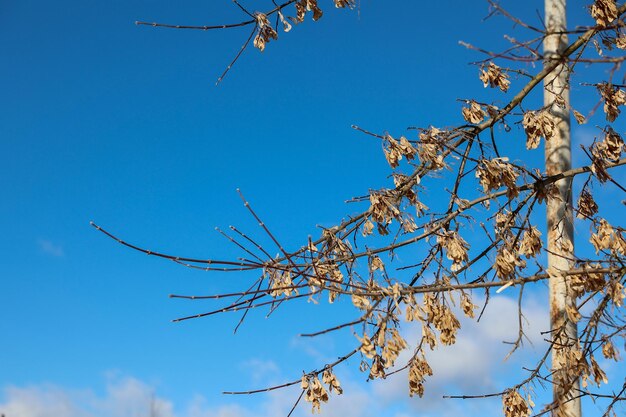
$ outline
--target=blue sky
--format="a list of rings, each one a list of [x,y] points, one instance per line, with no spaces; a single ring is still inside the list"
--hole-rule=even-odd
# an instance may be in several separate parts
[[[258,233],[234,189],[239,188],[286,245],[298,248],[319,224],[330,225],[359,208],[345,205],[343,200],[387,184],[388,169],[378,142],[349,128],[352,123],[376,132],[402,133],[407,126],[448,125],[461,123],[459,98],[496,96],[484,90],[470,62],[483,57],[457,45],[460,40],[495,49],[504,44],[502,33],[519,34],[502,17],[480,22],[487,13],[486,2],[439,1],[431,2],[362,0],[358,11],[335,10],[330,0],[321,0],[326,13],[318,23],[308,20],[266,47],[264,54],[250,48],[218,88],[213,84],[248,35],[247,29],[209,32],[162,30],[133,25],[134,20],[195,24],[233,23],[246,17],[228,0],[170,2],[157,0],[55,1],[5,1],[0,12],[1,99],[0,104],[0,184],[5,195],[0,204],[0,335],[0,408],[36,403],[60,416],[82,416],[87,408],[97,415],[129,416],[154,394],[165,416],[219,416],[272,415],[289,407],[293,392],[251,397],[222,397],[223,389],[246,389],[288,379],[339,353],[354,340],[324,338],[309,345],[294,336],[335,321],[327,309],[318,314],[301,304],[286,308],[268,320],[254,314],[236,336],[231,331],[239,316],[225,316],[174,324],[172,318],[203,311],[203,305],[167,299],[169,293],[214,293],[236,288],[250,276],[207,274],[126,250],[89,227],[90,219],[136,244],[155,250],[198,257],[231,258],[240,254],[212,229],[234,225],[251,234]],[[444,406],[434,397],[418,405],[376,384],[365,385],[355,366],[341,374],[353,391],[333,412],[347,416],[356,410],[348,403],[367,405],[377,396],[388,399],[361,411],[401,416],[416,406],[437,414]],[[435,392],[468,388],[468,371],[460,369],[441,379]],[[541,1],[504,5],[533,20]],[[483,365],[495,374],[484,386],[496,386],[509,378],[504,367]],[[570,21],[591,24],[580,2],[572,2]],[[466,347],[483,356],[501,354],[501,347],[484,350],[468,339]],[[493,405],[460,405],[479,414],[500,407]],[[589,141],[593,126],[575,131],[578,141]],[[494,343],[509,330],[496,319]],[[24,416],[49,416],[28,409],[19,409]],[[508,311],[510,300],[502,298],[502,311]],[[541,318],[541,301],[531,305]]]

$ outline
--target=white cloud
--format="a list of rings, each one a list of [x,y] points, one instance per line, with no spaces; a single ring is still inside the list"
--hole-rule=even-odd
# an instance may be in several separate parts
[[[154,410],[154,417],[174,417],[172,403],[159,397],[154,396],[154,389],[148,385],[134,378],[123,378],[112,381],[107,385],[106,394],[100,397],[90,390],[75,390],[47,384],[24,387],[9,386],[4,388],[3,393],[4,401],[0,403],[0,414],[4,413],[6,417],[142,417],[150,414],[150,409]]]
[[[39,248],[43,253],[56,257],[62,257],[65,255],[63,247],[47,239],[40,238],[36,240]]]
[[[147,415],[146,411],[153,410],[154,417],[173,417],[173,405],[170,401],[157,397],[154,393],[154,388],[139,380],[132,378],[124,378],[122,379],[113,381],[108,384],[106,397],[92,402],[95,409],[104,411],[109,416],[122,417],[129,416],[138,417]]]
[[[84,417],[91,416],[91,414],[80,411],[71,397],[71,393],[53,386],[38,386],[25,388],[9,387],[4,389],[4,394],[6,398],[6,402],[0,404],[0,414],[5,414],[6,416],[33,417]]]
[[[155,395],[155,388],[137,379],[128,377],[114,377],[107,385],[104,395],[97,395],[93,390],[76,390],[48,384],[35,385],[23,387],[9,386],[3,388],[0,400],[0,413],[8,417],[263,417],[286,416],[292,407],[299,394],[299,388],[278,390],[252,397],[259,400],[252,406],[246,407],[237,403],[233,397],[226,397],[223,404],[209,404],[203,396],[196,396],[176,410],[172,401]],[[348,393],[339,397],[333,396],[331,405],[327,404],[322,410],[321,417],[373,417],[378,414],[368,412],[369,396],[359,385],[348,382],[346,386]],[[311,416],[310,405],[302,401],[293,417]]]
[[[262,381],[266,381],[275,379],[280,372],[278,365],[273,361],[269,360],[251,359],[242,363],[240,367],[248,373],[251,377],[252,382],[256,384]]]

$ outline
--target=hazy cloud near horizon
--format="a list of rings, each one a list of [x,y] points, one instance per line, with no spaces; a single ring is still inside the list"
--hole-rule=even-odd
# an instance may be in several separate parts
[[[503,359],[510,346],[503,344],[502,340],[513,340],[517,334],[517,326],[511,326],[512,319],[517,317],[517,301],[507,296],[492,297],[480,324],[463,318],[457,344],[428,354],[435,375],[426,381],[426,396],[420,399],[408,397],[406,374],[400,373],[385,380],[365,383],[366,375],[354,373],[352,369],[342,368],[335,370],[346,392],[340,396],[332,395],[329,403],[322,406],[322,417],[372,417],[382,415],[400,417],[420,411],[420,416],[452,416],[464,410],[490,414],[499,411],[500,405],[498,398],[491,401],[476,400],[472,402],[442,399],[443,394],[475,393],[500,388],[506,373],[520,365],[518,360],[528,359],[532,352],[520,352],[520,357],[505,363]],[[261,394],[262,398],[254,409],[232,397],[226,397],[218,404],[212,404],[201,396],[192,397],[183,404],[176,404],[170,399],[159,396],[155,387],[136,378],[110,373],[105,382],[106,388],[103,394],[97,394],[91,389],[78,390],[47,384],[18,387],[5,385],[0,396],[0,412],[9,417],[263,417],[286,416],[299,394],[297,387]],[[527,333],[537,349],[541,349],[541,337],[539,333],[547,323],[547,312],[540,304],[532,301],[524,304],[524,313],[528,322]],[[241,367],[248,372],[251,380],[286,379],[278,363],[251,359],[242,362]],[[298,417],[311,416],[311,406],[303,401],[293,415]],[[405,337],[416,341],[419,330],[407,327]],[[398,362],[408,359],[410,353],[407,349]]]
[[[56,257],[62,257],[66,255],[62,246],[51,241],[52,240],[41,238],[37,238],[37,244],[41,252]]]
[[[0,413],[8,417],[254,417],[269,417],[287,415],[298,395],[293,391],[279,390],[266,395],[258,407],[254,409],[247,408],[228,398],[223,404],[211,405],[201,396],[192,397],[184,406],[175,409],[172,401],[156,395],[154,387],[133,377],[123,377],[108,383],[104,395],[98,395],[92,390],[76,390],[48,384],[35,385],[23,387],[10,386],[4,387],[0,404]],[[333,417],[345,417],[376,416],[374,410],[367,411],[370,400],[366,392],[356,386],[350,387],[349,394],[333,398],[333,404],[323,408],[322,416]],[[309,404],[303,404],[294,415],[301,416],[311,415]]]

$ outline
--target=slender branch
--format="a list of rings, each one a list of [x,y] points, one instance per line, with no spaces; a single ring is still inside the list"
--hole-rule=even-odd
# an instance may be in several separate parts
[[[167,24],[154,22],[138,21],[135,22],[136,25],[140,25],[165,28],[199,30],[205,31],[209,30],[226,29],[236,28],[246,26],[253,24],[256,24],[256,19],[251,19],[240,22],[228,24],[216,25],[203,25],[199,26],[195,25],[187,25]],[[271,15],[296,2],[298,0],[289,0],[265,13],[267,16]]]

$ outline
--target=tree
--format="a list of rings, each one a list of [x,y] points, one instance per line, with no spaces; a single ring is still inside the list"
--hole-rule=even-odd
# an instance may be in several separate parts
[[[373,190],[353,200],[366,208],[333,227],[321,230],[321,237],[304,239],[302,248],[288,250],[243,197],[244,205],[280,252],[276,257],[254,239],[234,229],[230,235],[220,232],[243,251],[243,258],[235,260],[206,260],[159,254],[127,243],[94,224],[96,228],[128,247],[194,268],[218,271],[259,271],[257,279],[237,293],[179,297],[197,299],[235,299],[214,311],[179,319],[183,320],[243,309],[242,323],[250,310],[263,306],[273,311],[284,303],[301,299],[340,304],[351,303],[358,313],[356,318],[343,317],[337,325],[306,336],[311,337],[350,328],[358,329],[355,347],[335,361],[287,383],[244,393],[262,392],[300,384],[301,396],[317,411],[330,394],[343,392],[334,368],[352,357],[360,357],[360,368],[372,380],[407,369],[409,394],[421,396],[433,371],[424,353],[441,345],[453,345],[461,325],[457,314],[479,319],[471,295],[483,290],[487,301],[492,290],[519,289],[519,336],[512,344],[511,354],[523,344],[525,335],[521,303],[525,287],[547,281],[550,286],[551,323],[546,351],[537,363],[529,366],[527,378],[499,392],[477,396],[501,396],[506,417],[551,413],[558,416],[579,416],[581,397],[606,401],[606,416],[625,398],[626,382],[621,392],[610,393],[601,389],[607,378],[596,357],[619,360],[615,341],[626,336],[626,323],[623,309],[626,254],[625,229],[601,214],[592,194],[594,186],[614,187],[619,192],[625,191],[611,172],[626,163],[624,143],[616,128],[621,106],[626,103],[625,86],[613,81],[626,57],[620,51],[626,48],[623,17],[626,5],[617,6],[614,0],[597,0],[588,8],[596,24],[587,27],[565,28],[565,1],[546,0],[545,27],[537,27],[515,17],[494,1],[489,2],[491,13],[503,15],[536,36],[525,42],[510,38],[511,46],[500,53],[465,45],[488,56],[478,63],[480,81],[498,94],[517,91],[501,109],[492,103],[465,98],[461,125],[445,128],[427,127],[411,129],[411,135],[397,137],[354,128],[381,141],[386,159],[392,169],[393,187]],[[186,26],[137,22],[142,25],[204,30],[249,26],[251,34],[218,80],[219,83],[250,44],[262,51],[278,37],[280,25],[286,33],[311,14],[314,21],[322,17],[321,0],[289,0],[263,13],[250,11],[235,2],[250,19],[233,24],[212,26]],[[589,163],[571,169],[569,134],[570,112],[580,124],[593,115],[595,108],[589,110],[587,118],[570,106],[569,79],[582,65],[610,65],[609,79],[596,81],[597,73],[587,73],[590,81],[582,85],[598,90],[607,125],[598,129],[600,137],[582,151]],[[421,336],[407,362],[398,363],[400,354],[409,347],[400,327],[409,321],[421,326]],[[517,139],[515,124],[524,127],[527,155],[500,155],[498,144]],[[540,410],[533,410],[533,386],[551,384],[554,398]],[[573,213],[592,229],[587,242],[578,241],[579,253],[574,252]],[[543,82],[544,106],[532,109],[532,94]],[[544,138],[545,166],[537,165],[535,152]],[[548,223],[544,229],[535,212],[545,202]],[[573,203],[575,177],[584,179],[577,201]],[[333,0],[337,8],[352,8],[354,1]],[[435,188],[447,191],[447,198],[428,193]],[[543,69],[533,72],[529,63],[543,62]],[[479,230],[482,237],[473,236],[472,230]]]
[[[569,82],[570,75],[568,65],[558,60],[567,47],[565,0],[546,0],[545,7],[546,36],[543,42],[545,63],[549,64],[555,60],[558,64],[544,80],[544,105],[555,124],[554,134],[545,143],[545,167],[546,175],[556,175],[571,169],[571,148]],[[555,182],[558,192],[558,198],[550,198],[546,202],[548,268],[560,271],[569,271],[572,267],[570,260],[574,255],[574,246],[572,197],[572,179],[568,178]],[[576,309],[576,301],[568,281],[555,276],[549,279],[551,331],[555,332],[562,331],[562,335],[558,340],[558,345],[575,346],[578,342],[577,323],[572,320],[567,320],[567,309]],[[564,381],[554,384],[554,401],[559,404],[558,414],[575,417],[581,416],[580,398],[576,395],[580,388],[578,376],[573,379],[567,376],[567,369],[577,365],[567,358],[566,351],[557,348],[555,342],[552,355],[552,372]]]

